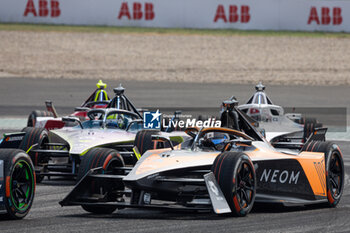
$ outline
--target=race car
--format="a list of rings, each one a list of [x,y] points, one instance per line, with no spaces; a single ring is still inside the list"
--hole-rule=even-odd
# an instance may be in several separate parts
[[[306,143],[292,146],[282,143],[283,147],[273,147],[252,125],[246,118],[244,113],[238,109],[233,101],[225,101],[224,105],[232,112],[226,116],[237,123],[236,128],[189,128],[185,131],[191,138],[177,146],[173,146],[169,138],[159,135],[153,135],[154,140],[169,143],[170,148],[150,150],[145,153],[132,169],[125,167],[122,160],[116,155],[111,156],[116,161],[107,168],[103,166],[92,169],[84,176],[67,196],[60,202],[61,206],[80,205],[86,211],[98,214],[113,213],[116,209],[131,208],[145,208],[167,210],[185,210],[212,211],[218,214],[231,214],[235,216],[245,216],[249,213],[256,202],[271,203],[281,203],[285,205],[301,205],[327,203],[331,207],[335,207],[340,201],[344,186],[344,166],[342,154],[338,146],[334,143],[325,141],[325,135],[326,129],[319,129],[312,134]],[[90,162],[83,165],[88,170],[94,162]],[[97,160],[98,152],[90,160]]]
[[[32,111],[28,117],[27,126],[30,127],[45,128],[49,130],[57,128],[61,128],[66,125],[58,115],[56,110],[52,102],[53,101],[45,101],[47,111],[36,110]],[[107,84],[103,83],[101,79],[97,84],[96,83],[97,88],[81,105],[80,107],[76,107],[74,112],[68,116],[78,117],[81,121],[88,120],[87,116],[87,112],[91,109],[100,108],[106,108],[110,101],[110,99],[106,91]]]
[[[256,91],[253,96],[249,99],[247,103],[242,105],[238,106],[238,110],[239,109],[253,119],[258,122],[261,129],[264,129],[265,135],[269,141],[278,136],[289,133],[292,133],[294,137],[298,137],[305,141],[312,132],[316,128],[322,127],[322,124],[318,122],[315,118],[305,118],[302,114],[298,113],[289,113],[285,114],[284,109],[280,106],[273,104],[270,98],[266,95],[265,90],[265,86],[261,82],[255,86]]]
[[[23,219],[29,212],[33,203],[36,185],[34,167],[30,158],[23,150],[15,149],[4,149],[0,145],[0,219]],[[9,137],[4,137],[5,142],[1,145],[15,146],[15,142],[10,140]]]
[[[65,127],[48,131],[44,128],[25,127],[22,132],[5,135],[12,141],[18,141],[18,148],[27,152],[31,158],[35,167],[37,182],[41,182],[45,176],[49,177],[54,176],[76,177],[79,179],[88,171],[80,169],[81,163],[85,164],[84,160],[89,160],[91,155],[97,151],[102,151],[99,158],[93,166],[99,166],[104,160],[108,158],[109,153],[117,153],[123,160],[126,165],[133,166],[145,151],[151,148],[159,148],[168,146],[165,142],[154,143],[151,138],[151,134],[156,134],[169,136],[175,144],[181,143],[187,137],[185,133],[173,131],[162,132],[158,130],[144,130],[143,120],[142,116],[126,96],[124,93],[125,89],[120,86],[114,89],[116,95],[109,103],[106,108],[98,108],[92,109],[87,112],[87,116],[88,120],[81,122],[79,118],[75,117],[63,117],[60,121],[76,125],[72,127]],[[49,120],[46,125],[51,121]]]

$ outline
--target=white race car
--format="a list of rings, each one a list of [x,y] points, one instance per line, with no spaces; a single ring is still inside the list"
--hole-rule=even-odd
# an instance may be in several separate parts
[[[317,122],[316,118],[305,118],[302,114],[298,113],[289,113],[285,114],[284,109],[280,106],[273,104],[270,98],[266,95],[265,91],[265,86],[261,82],[255,86],[256,91],[253,96],[249,99],[247,103],[239,106],[237,108],[259,123],[259,128],[264,129],[267,140],[272,142],[277,140],[278,136],[289,134],[295,138],[301,138],[301,140],[306,141],[306,140],[314,130],[316,128],[322,127],[322,124]]]

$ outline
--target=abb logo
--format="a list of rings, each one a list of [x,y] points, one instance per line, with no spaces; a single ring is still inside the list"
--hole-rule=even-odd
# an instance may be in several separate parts
[[[316,23],[317,24],[328,25],[332,23],[334,25],[339,25],[342,23],[343,19],[341,13],[341,8],[339,7],[334,7],[332,10],[332,16],[331,13],[331,9],[327,7],[323,7],[321,8],[321,12],[319,12],[321,16],[321,20],[320,20],[317,9],[316,7],[311,7],[310,14],[308,20],[308,24],[310,24],[315,21]]]
[[[118,17],[118,19],[123,19],[121,18],[125,17],[130,20],[140,20],[143,18],[146,20],[153,20],[155,16],[154,10],[153,9],[154,7],[152,3],[144,3],[144,7],[142,10],[142,4],[138,2],[134,2],[132,5],[132,10],[130,13],[129,8],[129,7],[127,2],[123,2],[121,6]],[[132,16],[131,14],[132,12]]]
[[[215,16],[214,21],[215,22],[216,22],[221,19],[223,22],[236,23],[236,22],[247,23],[250,21],[250,14],[249,10],[250,10],[249,6],[245,5],[240,6],[240,8],[239,10],[239,6],[233,5],[229,5],[228,12],[228,14],[226,15],[224,6],[222,5],[218,5]]]
[[[36,9],[33,0],[28,0],[24,13],[24,16],[26,16],[31,13],[34,16],[46,17],[49,16],[49,12],[51,17],[59,17],[61,13],[61,11],[59,7],[59,1],[57,0],[50,0],[50,4],[49,4],[48,0],[39,0],[38,3],[38,12]],[[49,5],[50,5],[50,9],[49,10]]]

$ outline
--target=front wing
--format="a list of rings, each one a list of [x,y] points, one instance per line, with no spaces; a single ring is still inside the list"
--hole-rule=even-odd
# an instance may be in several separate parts
[[[168,178],[164,177],[154,178],[154,180],[158,186],[163,184],[170,183],[181,185],[197,186],[206,187],[207,192],[207,198],[196,199],[195,196],[192,201],[184,204],[162,200],[152,199],[151,194],[152,190],[137,190],[138,199],[134,199],[135,193],[131,190],[121,190],[117,191],[112,189],[122,182],[125,175],[115,175],[102,174],[100,167],[89,171],[86,175],[60,203],[61,206],[83,205],[102,206],[113,206],[120,209],[127,208],[136,208],[159,209],[174,211],[213,211],[217,214],[231,213],[231,210],[213,174],[209,170],[203,175],[203,179],[195,178]],[[256,197],[256,202],[273,203],[280,203],[287,206],[294,205],[304,205],[324,202],[328,199],[321,197],[309,198],[312,196],[306,195],[294,195],[293,192],[287,193],[281,189],[279,192],[279,185],[269,186],[263,182],[259,183],[259,179],[267,180],[267,176],[266,169],[261,169],[257,175],[258,183]],[[100,194],[91,193],[91,183],[99,186]],[[123,198],[116,200],[109,200],[109,193],[113,193]],[[125,170],[125,174],[129,172],[132,168],[126,167],[120,169]],[[130,197],[130,202],[125,202],[124,197]],[[271,171],[269,178],[270,180],[274,171]],[[300,174],[299,180],[302,181],[302,174]],[[260,163],[260,168],[263,168],[263,164]],[[265,175],[261,176],[265,170]],[[301,188],[305,188],[304,184]],[[282,175],[283,180],[285,175]]]
[[[137,208],[156,209],[174,211],[213,211],[218,214],[230,213],[231,211],[221,190],[216,181],[214,176],[211,172],[204,175],[203,179],[187,179],[180,179],[164,180],[159,182],[195,183],[205,185],[208,191],[210,199],[203,199],[199,202],[193,201],[191,205],[185,206],[174,203],[167,203],[160,201],[150,201],[150,194],[144,191],[141,191],[139,200],[137,203],[130,201],[130,203],[114,201],[108,201],[108,192],[112,192],[113,182],[121,182],[126,175],[111,175],[101,174],[102,168],[96,168],[89,171],[78,183],[73,189],[59,204],[62,206],[83,205],[102,206],[113,206],[120,209],[125,208]],[[100,195],[97,195],[90,192],[91,188],[91,183],[98,184],[102,187]],[[126,196],[132,196],[132,190],[125,190],[123,191],[117,191],[118,194]],[[132,169],[125,166],[124,170],[128,173]]]

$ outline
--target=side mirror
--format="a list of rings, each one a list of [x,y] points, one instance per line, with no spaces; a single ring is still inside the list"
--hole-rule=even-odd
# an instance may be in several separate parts
[[[230,141],[231,145],[234,144],[238,146],[252,146],[252,141],[247,139],[235,139]]]
[[[86,107],[77,107],[73,110],[77,111],[86,112],[90,110],[90,108]]]
[[[248,146],[246,147],[252,146],[252,142],[251,140],[243,139],[233,139],[235,140],[230,140],[223,149],[223,151],[229,151],[232,147],[232,145],[239,146]]]
[[[76,117],[62,117],[62,121],[65,122],[77,122],[82,129],[83,129],[83,127],[81,121]]]
[[[141,123],[143,124],[143,120],[141,119],[135,119],[137,120],[133,120],[127,125],[126,130],[126,131],[130,131],[129,130],[132,126],[136,124]]]
[[[164,136],[160,135],[152,135],[152,140],[163,142],[168,142],[172,150],[174,150],[174,148],[172,142],[169,137]]]

